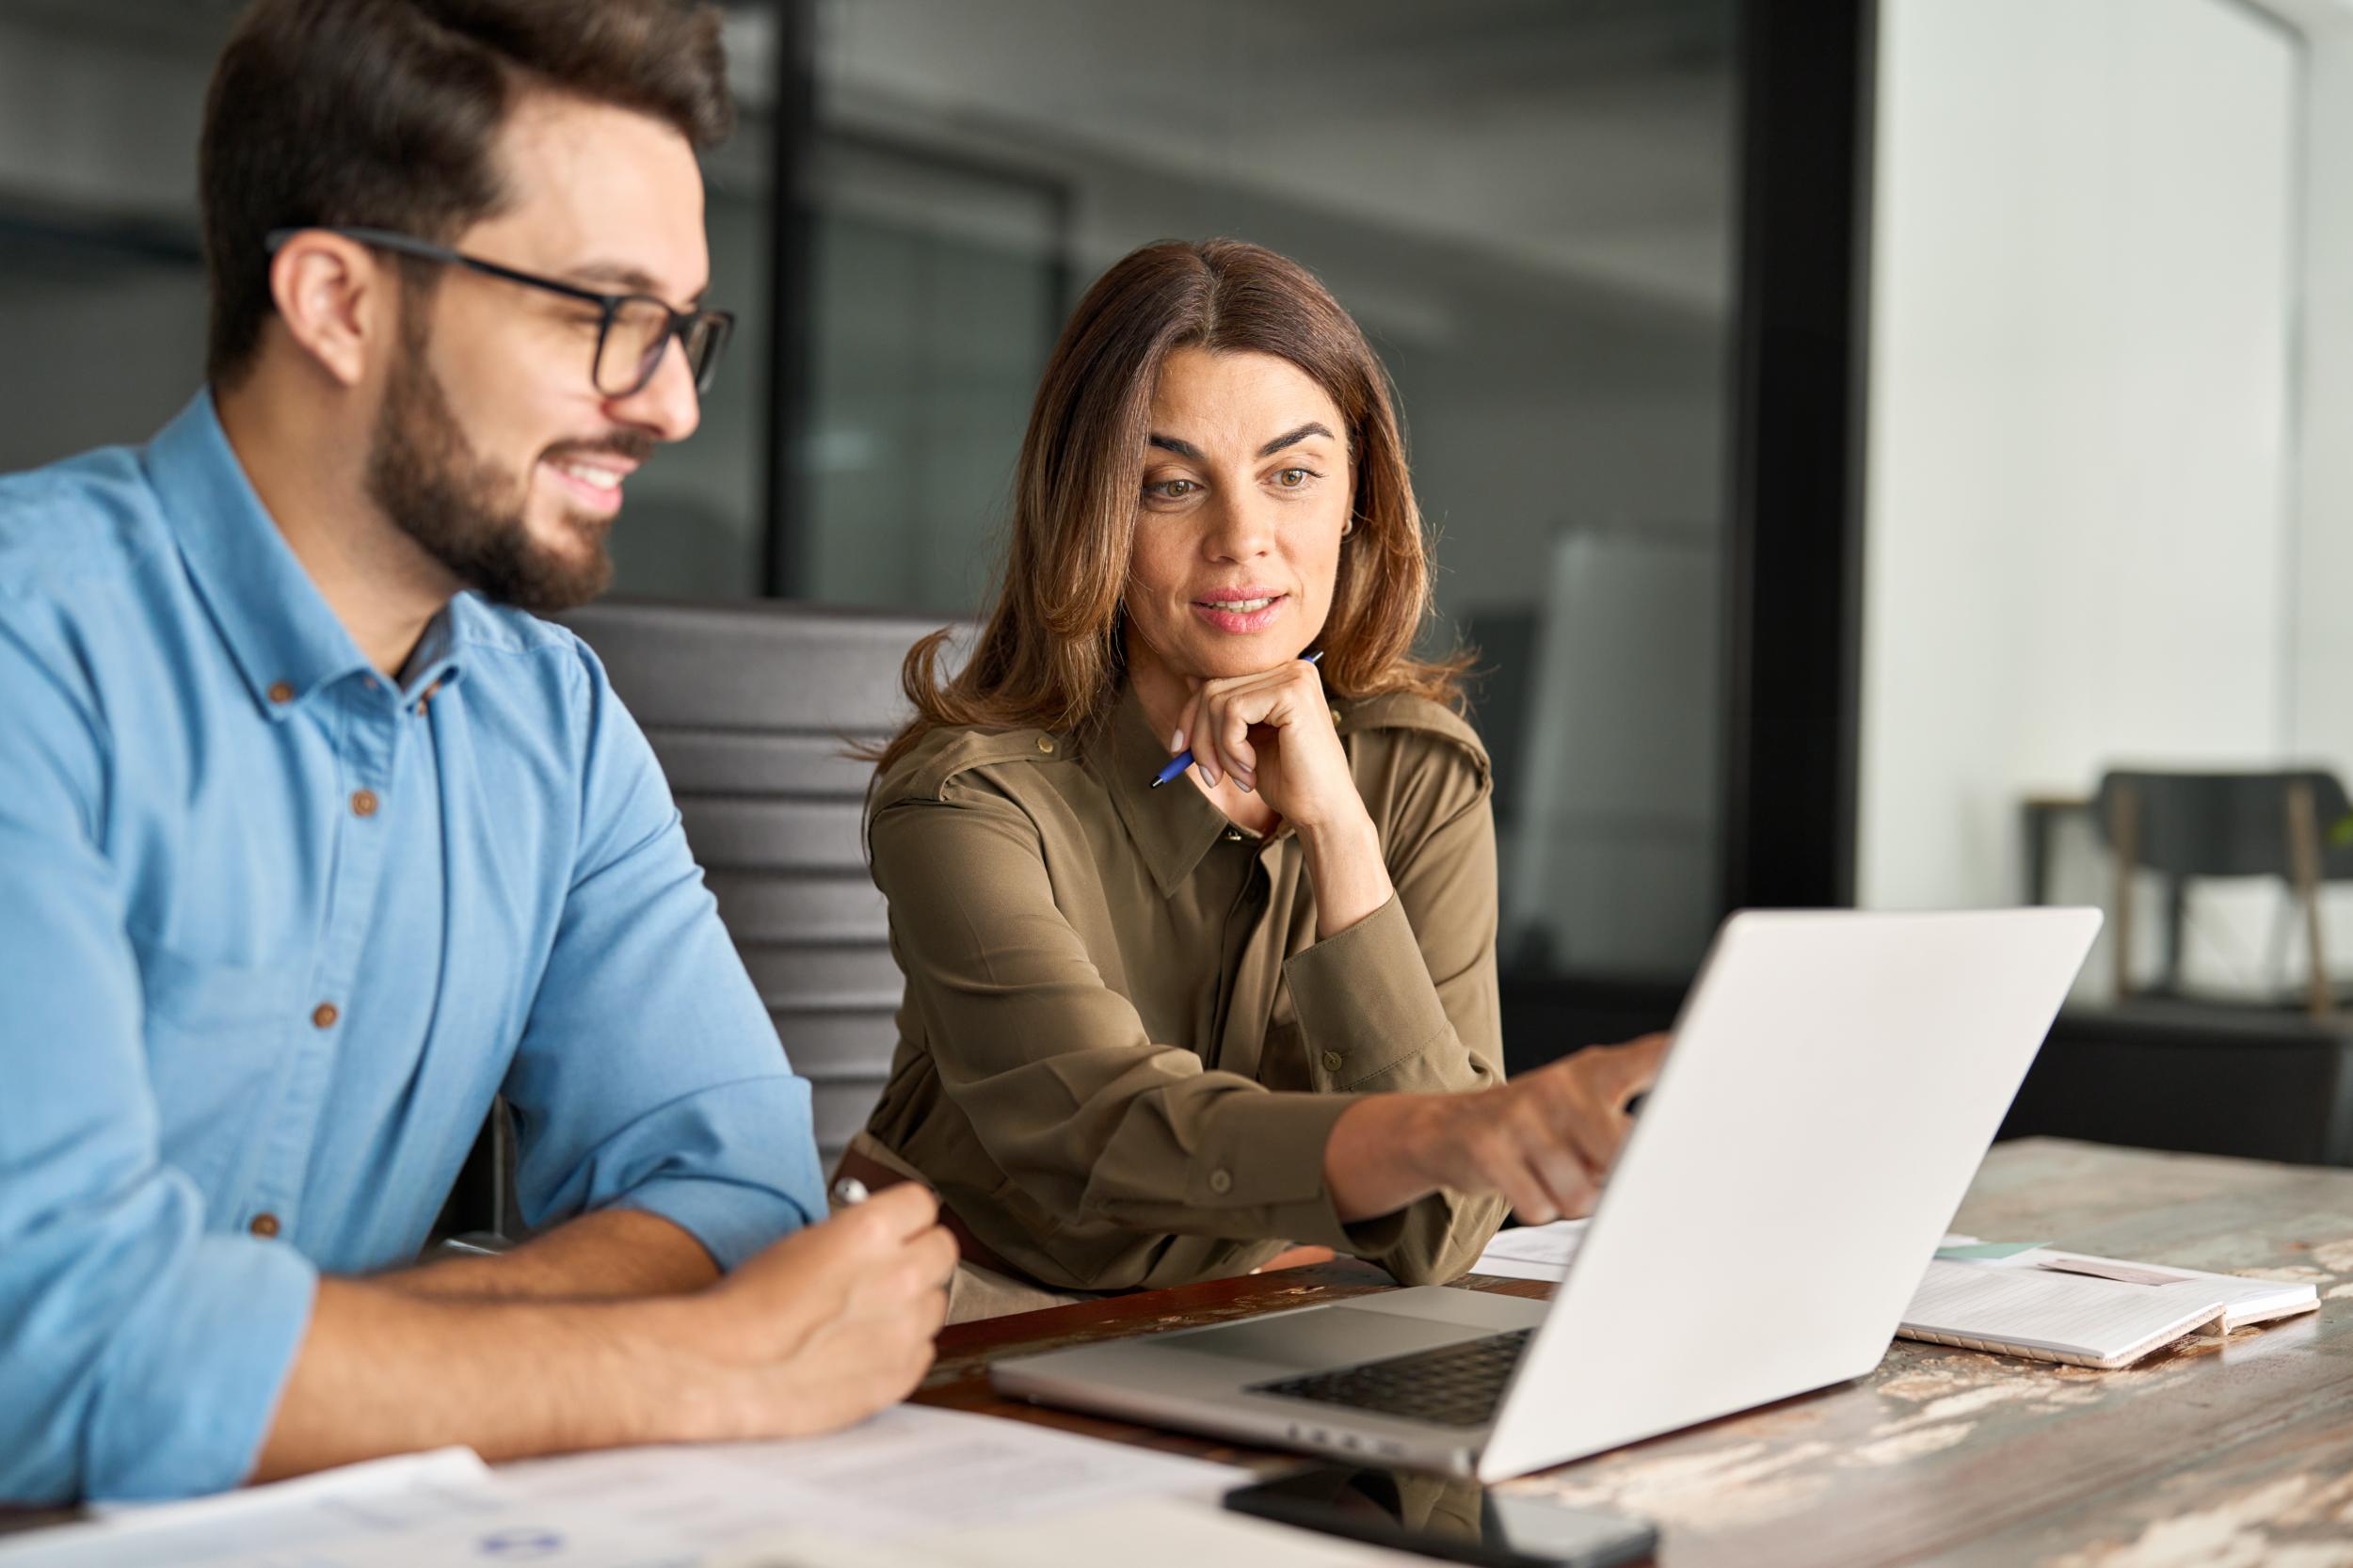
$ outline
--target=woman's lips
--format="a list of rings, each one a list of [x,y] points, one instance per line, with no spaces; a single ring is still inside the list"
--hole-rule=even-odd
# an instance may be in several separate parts
[[[1254,593],[1221,597],[1215,600],[1195,600],[1192,607],[1197,616],[1218,630],[1234,634],[1248,634],[1263,631],[1278,618],[1288,602],[1288,595]],[[1238,604],[1251,604],[1258,607],[1246,609],[1232,607]]]

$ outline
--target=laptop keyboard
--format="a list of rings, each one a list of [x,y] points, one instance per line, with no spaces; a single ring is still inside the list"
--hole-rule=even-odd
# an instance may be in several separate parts
[[[1491,1420],[1512,1372],[1534,1330],[1523,1329],[1422,1352],[1251,1385],[1247,1391],[1321,1401],[1445,1426],[1474,1427]]]

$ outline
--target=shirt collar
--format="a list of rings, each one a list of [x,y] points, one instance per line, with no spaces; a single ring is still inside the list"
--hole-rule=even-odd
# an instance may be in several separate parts
[[[371,667],[268,514],[227,440],[208,388],[200,392],[146,448],[145,465],[184,559],[256,702],[272,719],[282,719],[320,689],[355,673],[372,673]],[[447,678],[459,612],[455,601],[434,619],[404,676],[404,685]]]
[[[471,592],[455,596],[429,622],[399,676],[400,698],[405,705],[421,708],[439,690],[456,682],[463,672],[456,649],[472,632],[476,632],[491,613]]]
[[[1131,682],[1124,683],[1107,728],[1106,743],[1102,747],[1105,786],[1126,829],[1164,897],[1172,896],[1232,824],[1201,791],[1180,777],[1154,790],[1150,781],[1170,760],[1165,736],[1157,736]]]

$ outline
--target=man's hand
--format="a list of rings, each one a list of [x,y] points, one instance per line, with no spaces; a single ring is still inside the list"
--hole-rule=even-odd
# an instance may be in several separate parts
[[[729,1276],[691,1294],[590,1301],[472,1298],[421,1293],[365,1281],[323,1279],[309,1328],[250,1480],[269,1480],[383,1455],[462,1443],[492,1461],[636,1443],[804,1435],[843,1427],[905,1396],[929,1366],[957,1255],[952,1238],[936,1224],[936,1197],[911,1182],[771,1245]]]
[[[947,1289],[959,1256],[952,1236],[936,1224],[937,1197],[920,1183],[907,1181],[771,1246],[704,1294],[696,1304],[708,1310],[704,1334],[688,1351],[703,1362],[714,1428],[696,1434],[704,1439],[796,1436],[842,1427],[910,1394],[933,1361],[933,1339],[946,1321]]]
[[[1325,1177],[1342,1221],[1352,1222],[1388,1213],[1437,1190],[1502,1194],[1526,1224],[1589,1214],[1632,1126],[1625,1104],[1654,1082],[1672,1037],[1659,1032],[1620,1046],[1590,1048],[1494,1088],[1465,1095],[1377,1095],[1353,1107],[1334,1124],[1325,1153]]]

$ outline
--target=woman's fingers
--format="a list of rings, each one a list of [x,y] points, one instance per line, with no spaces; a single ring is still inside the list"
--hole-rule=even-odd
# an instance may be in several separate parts
[[[1303,713],[1327,714],[1313,664],[1296,662],[1288,667],[1206,683],[1200,694],[1200,726],[1208,735],[1218,771],[1234,776],[1245,788],[1256,789],[1258,755],[1248,738],[1251,727],[1263,725],[1279,730],[1288,728]],[[1197,736],[1193,743],[1197,760],[1202,756],[1202,742]]]
[[[1558,1095],[1547,1092],[1556,1087],[1539,1079],[1510,1088],[1502,1120],[1522,1159],[1537,1177],[1559,1216],[1580,1215],[1590,1210],[1597,1183],[1597,1170],[1582,1138],[1563,1138]]]
[[[1221,682],[1205,683],[1195,699],[1194,727],[1190,738],[1196,763],[1208,783],[1215,787],[1224,776],[1236,772],[1229,733],[1229,692]]]
[[[1229,694],[1221,705],[1214,726],[1218,747],[1225,768],[1245,789],[1255,789],[1257,756],[1247,738],[1250,725],[1259,721],[1267,706],[1255,691]]]
[[[1295,660],[1283,666],[1243,676],[1188,681],[1194,688],[1184,717],[1184,741],[1192,749],[1203,782],[1213,788],[1229,776],[1245,789],[1257,790],[1260,758],[1249,733],[1259,725],[1281,733],[1302,724],[1329,724],[1329,711],[1315,665]]]
[[[1482,1161],[1480,1175],[1485,1178],[1477,1184],[1502,1196],[1524,1224],[1543,1224],[1561,1216],[1545,1179],[1516,1146],[1505,1144]]]
[[[1173,757],[1193,745],[1201,726],[1202,683],[1198,679],[1187,677],[1191,695],[1179,715],[1178,727],[1170,739],[1170,752]],[[1207,770],[1200,767],[1201,750],[1195,749],[1195,767],[1208,782]]]
[[[1587,1049],[1560,1064],[1557,1068],[1530,1081],[1529,1088],[1545,1095],[1548,1119],[1555,1140],[1573,1152],[1587,1169],[1604,1176],[1613,1165],[1632,1124],[1623,1110],[1623,1097],[1612,1094],[1618,1072],[1609,1063],[1608,1050]]]
[[[1601,1053],[1606,1062],[1603,1083],[1613,1104],[1621,1107],[1635,1095],[1648,1090],[1655,1082],[1673,1042],[1673,1034],[1662,1032],[1645,1035],[1619,1046],[1609,1048]]]
[[[1541,1135],[1531,1149],[1529,1161],[1543,1183],[1560,1217],[1580,1217],[1590,1212],[1598,1192],[1598,1177],[1581,1156],[1562,1146],[1558,1141]]]

